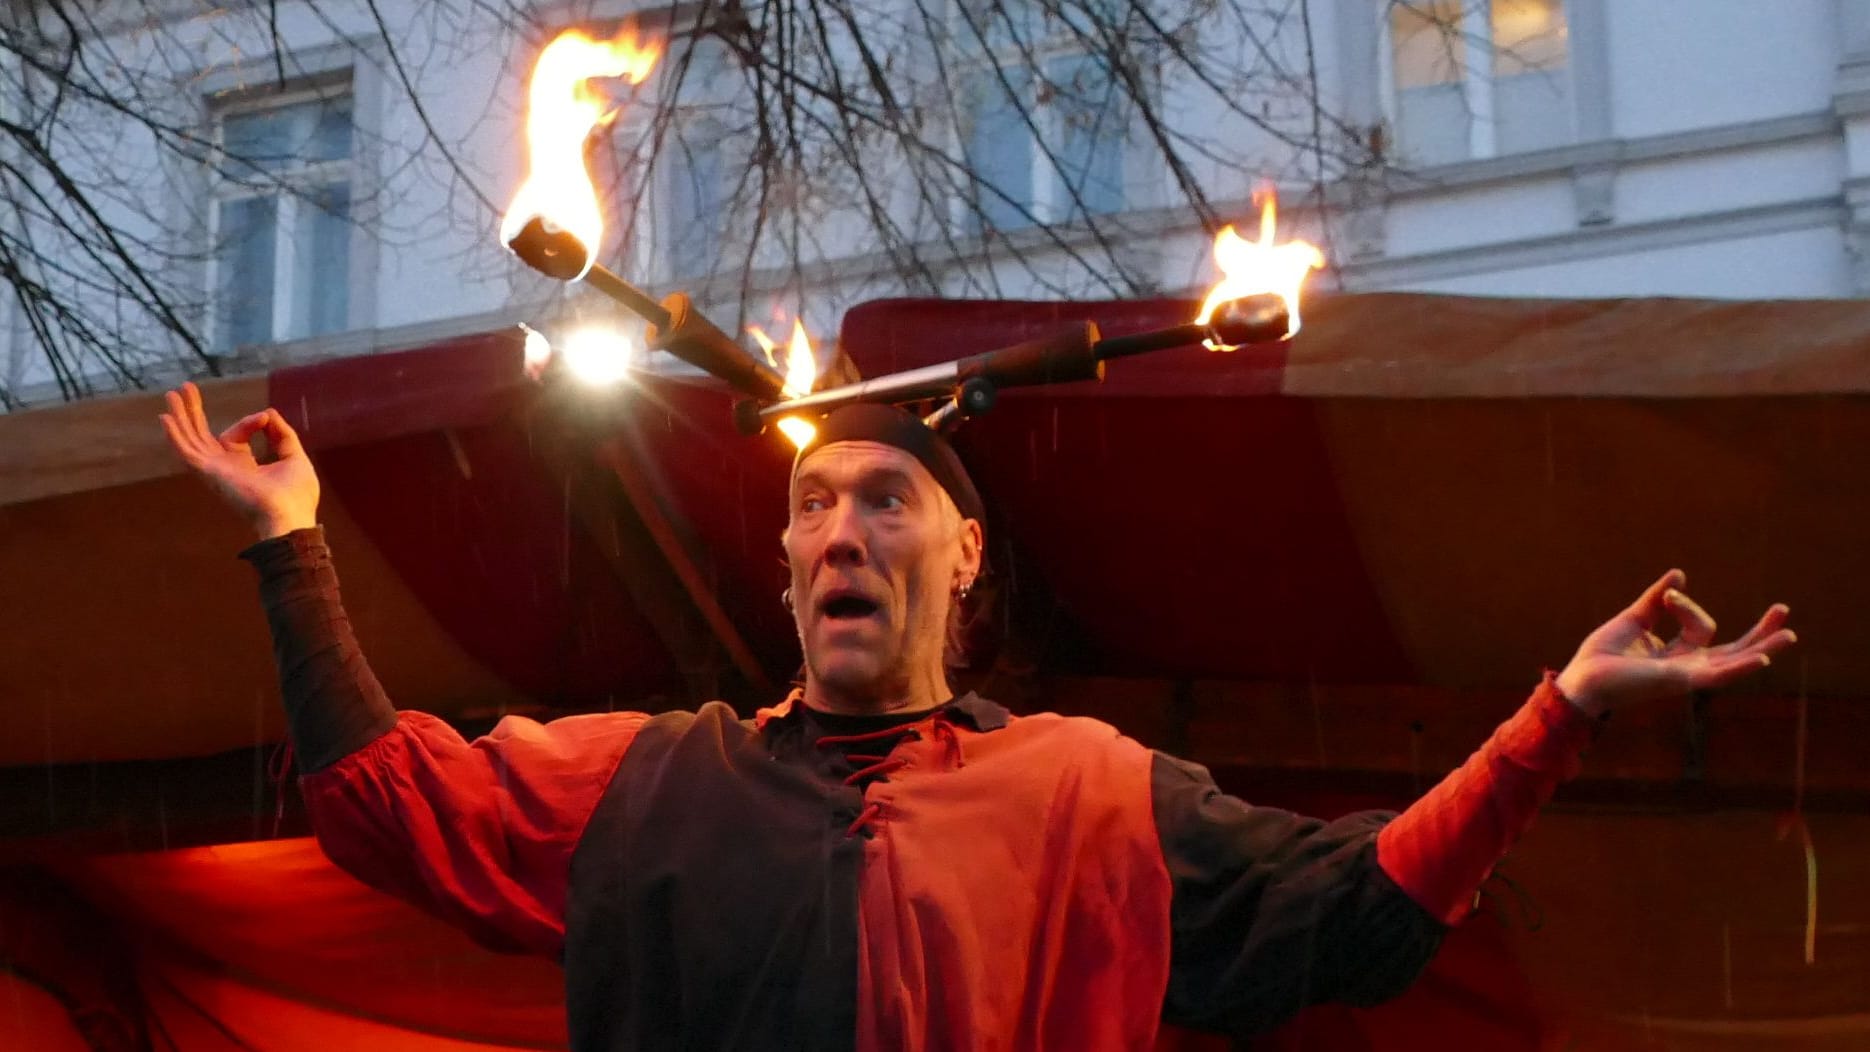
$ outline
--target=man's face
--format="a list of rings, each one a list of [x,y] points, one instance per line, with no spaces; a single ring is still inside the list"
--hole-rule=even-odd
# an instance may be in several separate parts
[[[905,689],[916,670],[939,667],[953,592],[979,569],[980,533],[978,523],[961,519],[948,496],[918,460],[896,447],[865,441],[831,443],[808,455],[792,485],[789,524],[785,538],[795,615],[809,671],[819,685],[846,695],[883,696]]]

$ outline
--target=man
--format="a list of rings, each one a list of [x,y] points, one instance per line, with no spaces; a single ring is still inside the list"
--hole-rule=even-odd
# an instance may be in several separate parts
[[[795,461],[785,545],[806,671],[803,689],[749,721],[717,702],[692,713],[586,715],[541,724],[513,717],[473,744],[430,715],[394,712],[355,645],[316,520],[317,480],[293,430],[271,409],[211,435],[195,388],[185,384],[161,420],[178,452],[251,521],[261,541],[242,554],[259,570],[308,808],[325,851],[357,877],[447,918],[490,945],[557,956],[565,965],[572,1046],[579,1049],[1147,1049],[1161,1020],[1238,1035],[1266,1029],[1310,1003],[1372,1003],[1402,991],[1424,963],[1611,710],[1734,681],[1795,642],[1777,605],[1737,642],[1713,646],[1714,626],[1672,570],[1597,632],[1465,766],[1398,817],[1367,812],[1324,823],[1221,795],[1204,769],[1148,750],[1097,721],[1044,714],[1020,718],[976,695],[950,696],[942,659],[951,619],[981,570],[982,503],[953,449],[905,412],[862,405],[834,412]],[[247,444],[263,432],[277,458],[260,464]],[[1667,614],[1681,633],[1666,644],[1655,632]]]

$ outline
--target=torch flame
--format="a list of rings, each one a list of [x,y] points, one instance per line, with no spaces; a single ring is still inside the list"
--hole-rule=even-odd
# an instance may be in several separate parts
[[[612,119],[616,112],[603,95],[590,89],[584,82],[595,78],[622,78],[635,85],[647,77],[660,55],[660,43],[639,41],[630,28],[616,39],[601,42],[575,30],[561,33],[539,54],[530,83],[526,128],[528,143],[528,172],[501,222],[500,243],[508,244],[530,220],[537,217],[577,238],[587,251],[584,270],[588,270],[603,236],[603,218],[595,187],[584,162],[584,142],[593,128]]]
[[[1223,277],[1206,296],[1196,321],[1205,325],[1222,305],[1247,296],[1274,294],[1283,301],[1288,315],[1287,337],[1300,331],[1299,301],[1301,288],[1310,270],[1324,268],[1325,259],[1318,247],[1299,239],[1275,245],[1276,196],[1269,191],[1263,195],[1260,237],[1256,243],[1240,236],[1232,225],[1223,228],[1215,239],[1213,255]],[[1210,350],[1232,351],[1235,347],[1204,340]]]
[[[815,383],[817,372],[816,354],[801,320],[795,319],[790,339],[787,345],[782,397],[795,398],[810,394]],[[786,417],[777,421],[778,428],[792,441],[796,448],[801,448],[815,437],[816,427],[800,417]],[[758,325],[748,325],[748,331],[760,345],[769,364],[778,370],[779,366],[775,356],[776,344]]]

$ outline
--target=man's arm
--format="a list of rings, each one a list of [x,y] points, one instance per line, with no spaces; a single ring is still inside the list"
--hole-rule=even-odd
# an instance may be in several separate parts
[[[291,738],[300,757],[303,793],[322,846],[339,865],[375,887],[403,897],[463,927],[488,946],[556,954],[560,949],[570,854],[625,749],[646,717],[637,714],[578,717],[543,725],[511,718],[471,746],[439,719],[414,713],[398,716],[357,646],[316,516],[321,485],[297,433],[271,408],[243,418],[218,435],[210,431],[198,388],[186,384],[168,394],[160,422],[178,456],[247,521],[261,541],[241,554],[256,568],[277,658]],[[263,461],[251,443],[263,436],[269,453]]]
[[[1359,812],[1329,822],[1270,807],[1256,807],[1220,791],[1204,767],[1157,753],[1152,780],[1152,802],[1161,846],[1172,884],[1170,976],[1162,1016],[1168,1023],[1245,1038],[1271,1029],[1309,1005],[1330,1002],[1372,1004],[1394,995],[1413,981],[1437,950],[1447,927],[1406,892],[1379,866],[1376,843],[1389,812]]]
[[[1327,823],[1245,803],[1220,793],[1203,768],[1159,755],[1153,789],[1158,832],[1174,886],[1172,959],[1164,1019],[1174,1023],[1244,1035],[1272,1027],[1307,1005],[1331,1001],[1368,1005],[1401,992],[1427,964],[1445,928],[1466,917],[1481,884],[1564,779],[1573,775],[1603,716],[1615,709],[1723,685],[1763,667],[1797,639],[1785,626],[1788,610],[1775,604],[1740,640],[1716,646],[1714,621],[1680,590],[1685,576],[1672,570],[1617,616],[1591,634],[1558,677],[1547,677],[1526,704],[1463,765],[1395,819],[1370,811]],[[1681,632],[1667,643],[1654,633],[1665,614],[1674,615]]]
[[[263,541],[241,553],[256,568],[275,647],[291,739],[300,758],[303,796],[321,845],[333,861],[366,883],[430,910],[492,947],[556,955],[563,942],[563,916],[571,852],[644,716],[636,713],[572,717],[545,724],[509,716],[492,733],[470,744],[443,721],[422,713],[397,714],[360,651],[338,594],[337,578],[320,529],[312,527]]]
[[[1563,698],[1548,675],[1524,706],[1497,729],[1481,749],[1382,830],[1377,839],[1377,857],[1384,872],[1426,910],[1450,926],[1471,913],[1478,890],[1511,846],[1521,837],[1560,784],[1577,773],[1584,748],[1602,724]]]

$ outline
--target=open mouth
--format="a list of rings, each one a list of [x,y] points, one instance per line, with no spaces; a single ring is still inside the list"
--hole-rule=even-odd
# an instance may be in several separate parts
[[[852,620],[870,617],[877,613],[881,606],[877,602],[853,593],[835,593],[822,603],[821,610],[824,617],[831,620]]]

